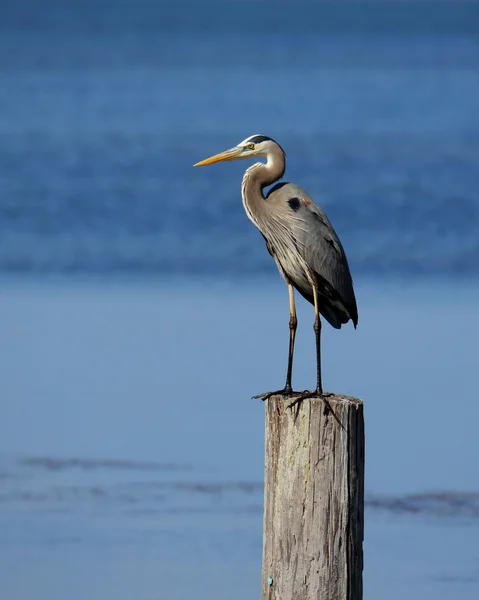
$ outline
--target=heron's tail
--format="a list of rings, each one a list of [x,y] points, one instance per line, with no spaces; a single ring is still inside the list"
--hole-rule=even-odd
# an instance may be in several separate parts
[[[341,301],[336,301],[333,303],[329,300],[323,303],[321,301],[319,308],[321,314],[329,323],[333,328],[340,329],[342,325],[347,323],[351,319],[353,322],[355,329],[357,325],[357,313],[355,316],[350,314],[350,313]]]

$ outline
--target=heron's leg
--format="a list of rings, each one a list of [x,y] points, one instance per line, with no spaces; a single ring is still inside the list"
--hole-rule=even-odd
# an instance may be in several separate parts
[[[317,382],[316,391],[319,396],[323,393],[322,387],[321,364],[321,349],[320,345],[321,331],[321,322],[319,314],[318,294],[317,291],[316,286],[313,286],[313,292],[315,313],[315,317],[314,328],[316,340],[316,347],[317,369]]]
[[[321,324],[319,310],[318,295],[316,286],[313,286],[313,293],[315,313],[314,329],[315,333],[316,341],[317,374],[317,383],[316,390],[312,392],[310,391],[305,391],[295,398],[289,406],[291,408],[306,399],[311,398],[321,398],[327,402],[326,397],[331,394],[324,394],[322,388],[321,365],[320,339],[321,329]]]
[[[297,325],[297,320],[294,295],[294,287],[288,282],[289,301],[290,309],[290,319],[289,324],[290,334],[289,347],[288,364],[285,391],[292,393],[292,366],[293,362],[294,348]]]
[[[284,389],[265,393],[253,396],[254,399],[259,399],[266,400],[272,396],[277,395],[289,396],[293,393],[291,384],[292,376],[292,368],[294,349],[295,338],[297,326],[297,320],[294,295],[294,287],[287,281],[288,285],[290,312],[289,331],[290,329],[288,364],[285,388]]]

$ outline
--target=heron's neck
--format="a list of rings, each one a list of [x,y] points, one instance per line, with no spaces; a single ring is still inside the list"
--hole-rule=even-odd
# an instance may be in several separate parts
[[[265,187],[272,184],[283,176],[285,171],[285,158],[283,152],[278,148],[268,154],[266,163],[257,163],[248,168],[243,176],[242,187],[242,196],[244,207],[249,218],[257,225],[259,220],[255,217],[265,209],[265,198],[263,192]]]

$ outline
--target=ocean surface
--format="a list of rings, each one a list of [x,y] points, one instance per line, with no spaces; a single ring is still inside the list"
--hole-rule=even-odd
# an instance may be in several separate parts
[[[286,178],[301,184],[324,208],[345,243],[355,275],[410,275],[478,276],[479,208],[476,192],[479,186],[479,77],[479,4],[471,3],[432,4],[382,3],[383,9],[353,3],[335,11],[326,3],[292,4],[260,2],[186,3],[120,2],[47,2],[8,2],[0,27],[0,269],[13,274],[48,273],[148,276],[158,279],[171,274],[233,276],[273,273],[259,233],[247,222],[239,197],[244,162],[193,170],[192,164],[257,132],[277,138],[288,154]]]
[[[245,216],[239,193],[245,161],[195,169],[191,165],[257,132],[276,138],[288,153],[286,179],[300,184],[323,206],[347,249],[360,312],[358,330],[323,328],[323,370],[325,389],[361,397],[365,401],[366,443],[365,599],[372,600],[476,600],[479,594],[479,453],[477,445],[478,400],[479,198],[479,5],[475,3],[248,2],[44,1],[3,2],[0,21],[0,592],[1,600],[190,600],[239,600],[260,596],[265,407],[250,396],[284,384],[288,336],[288,295],[260,235]],[[312,307],[299,298],[294,383],[299,390],[313,386],[315,375]]]

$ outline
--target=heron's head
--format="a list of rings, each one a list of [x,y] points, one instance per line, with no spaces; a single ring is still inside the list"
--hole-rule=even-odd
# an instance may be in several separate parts
[[[247,138],[234,147],[196,163],[194,166],[203,166],[223,161],[231,161],[241,159],[247,159],[260,156],[266,157],[279,149],[284,155],[284,152],[279,144],[267,136],[257,134]]]

